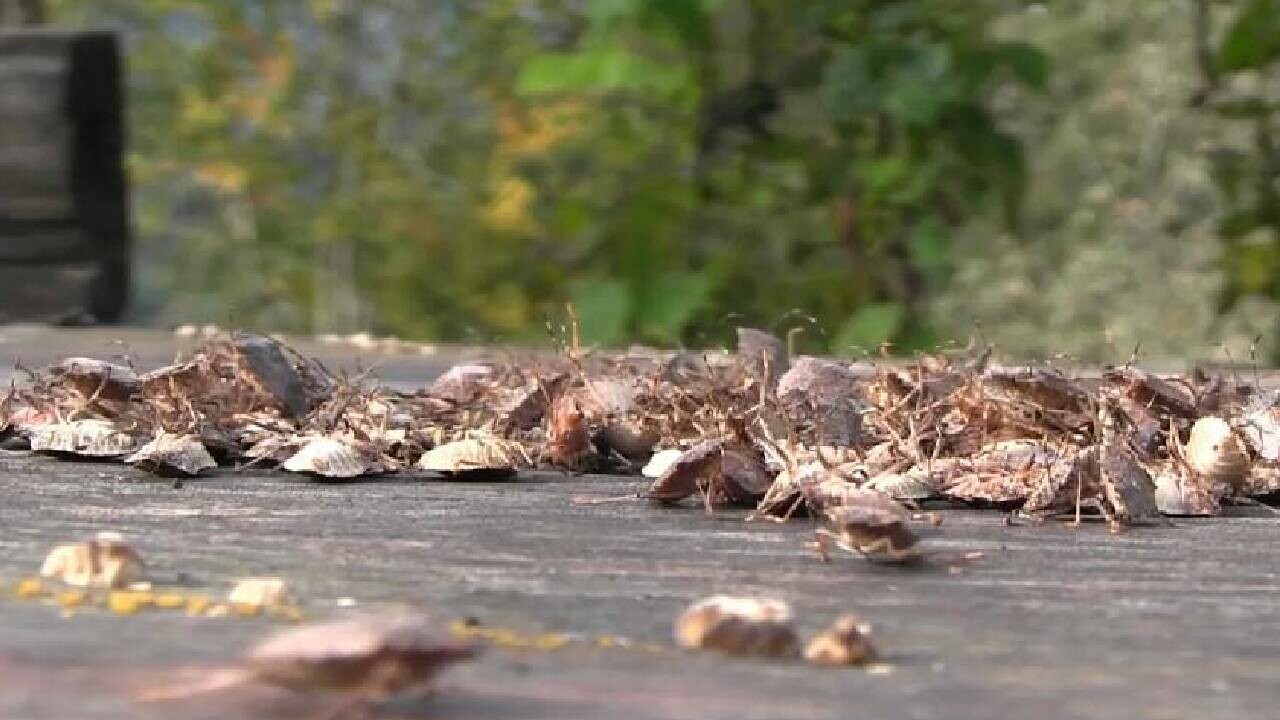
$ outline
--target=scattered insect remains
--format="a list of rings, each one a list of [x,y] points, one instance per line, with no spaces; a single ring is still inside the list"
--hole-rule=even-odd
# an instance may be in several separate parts
[[[415,470],[426,480],[520,480],[529,470],[645,475],[638,494],[678,512],[693,497],[708,513],[732,507],[748,510],[747,518],[781,521],[806,515],[818,521],[819,554],[840,548],[877,562],[907,564],[919,559],[914,521],[923,502],[993,508],[1041,521],[1102,519],[1116,532],[1170,515],[1216,515],[1224,506],[1280,494],[1280,396],[1224,375],[1198,370],[1186,376],[1157,375],[1127,364],[1084,379],[1049,365],[1003,366],[993,364],[991,347],[879,363],[792,356],[784,340],[760,329],[739,328],[734,351],[604,353],[582,348],[572,312],[562,355],[491,356],[458,364],[427,386],[409,393],[380,386],[367,375],[337,375],[274,338],[242,333],[212,337],[169,365],[145,370],[124,362],[73,357],[29,375],[0,402],[0,440],[5,446],[73,460],[127,462],[160,475],[191,476],[224,466],[299,473],[311,480],[353,480]]]
[[[830,627],[814,637],[807,643],[804,653],[805,659],[811,663],[820,665],[843,666],[862,665],[876,661],[878,653],[870,638],[870,626],[862,622],[856,614],[846,614],[839,617]]]
[[[874,562],[893,564],[912,564],[920,562],[922,557],[915,547],[920,540],[907,524],[907,520],[901,515],[885,509],[869,506],[847,505],[832,508],[825,513],[826,527],[816,531],[815,548],[823,561],[829,561],[829,549],[831,545]]]

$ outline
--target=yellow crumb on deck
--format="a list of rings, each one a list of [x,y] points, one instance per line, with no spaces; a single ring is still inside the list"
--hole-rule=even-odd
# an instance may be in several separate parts
[[[27,599],[37,598],[45,594],[45,590],[42,581],[37,578],[27,578],[19,581],[15,589],[15,594],[18,598]]]

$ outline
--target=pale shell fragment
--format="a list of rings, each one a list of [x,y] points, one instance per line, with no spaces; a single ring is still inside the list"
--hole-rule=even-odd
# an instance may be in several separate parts
[[[1224,484],[1236,491],[1242,486],[1251,466],[1251,460],[1243,440],[1225,420],[1217,417],[1203,417],[1193,424],[1184,453],[1188,465],[1196,472],[1214,484]]]
[[[137,448],[136,437],[120,430],[113,422],[99,419],[84,419],[68,422],[42,425],[31,428],[30,433],[31,450],[38,452],[95,457],[116,457],[129,454]]]
[[[228,602],[234,605],[245,605],[258,607],[280,605],[289,602],[289,597],[285,581],[280,578],[246,578],[237,581],[228,595]]]
[[[318,437],[311,439],[281,465],[282,469],[292,472],[310,474],[328,478],[352,478],[382,472],[386,469],[379,463],[368,458],[346,443],[329,437]]]
[[[674,633],[677,644],[688,649],[714,650],[732,655],[773,657],[796,656],[799,646],[798,639],[792,625],[792,613],[789,605],[781,600],[766,598],[713,596],[694,603],[676,619]]]
[[[1220,509],[1219,502],[1206,478],[1193,472],[1186,472],[1175,461],[1168,460],[1149,464],[1146,467],[1155,485],[1155,500],[1160,514],[1175,516],[1210,516],[1217,515]]]
[[[662,475],[680,458],[684,451],[677,449],[664,449],[653,454],[649,461],[641,471],[642,475],[649,478],[656,478]]]
[[[423,454],[416,465],[419,469],[438,472],[455,473],[474,471],[512,471],[525,464],[529,464],[528,459],[522,447],[517,442],[495,438],[485,437],[459,440],[443,444]]]
[[[126,543],[120,534],[112,532],[101,532],[94,540],[57,546],[48,554],[41,567],[40,576],[54,578],[69,585],[80,587],[100,587],[120,589],[142,580],[144,576],[144,566],[140,556]]]
[[[464,363],[452,367],[433,382],[428,391],[431,396],[449,401],[460,405],[475,400],[496,385],[496,370],[492,365]]]
[[[126,458],[126,462],[148,471],[160,474],[175,474],[194,476],[205,470],[217,467],[217,463],[197,436],[172,434],[162,433]]]
[[[1272,462],[1280,461],[1280,417],[1276,417],[1280,408],[1269,407],[1246,415],[1240,432],[1253,448],[1260,460]]]
[[[139,377],[132,368],[92,358],[82,357],[69,357],[51,366],[47,371],[53,377],[68,384],[86,397],[95,397],[108,400],[126,400],[140,389]]]
[[[927,499],[937,494],[937,487],[927,472],[922,472],[914,468],[904,473],[883,473],[872,478],[861,487],[879,491],[897,500],[920,500]]]

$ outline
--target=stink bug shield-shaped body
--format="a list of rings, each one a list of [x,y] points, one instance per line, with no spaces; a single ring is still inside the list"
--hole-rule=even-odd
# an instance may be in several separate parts
[[[921,556],[915,547],[919,537],[907,526],[905,517],[886,509],[856,505],[833,508],[825,513],[828,527],[816,531],[816,548],[823,561],[829,560],[828,545],[832,544],[850,553],[860,555],[873,562],[901,564],[920,562]]]

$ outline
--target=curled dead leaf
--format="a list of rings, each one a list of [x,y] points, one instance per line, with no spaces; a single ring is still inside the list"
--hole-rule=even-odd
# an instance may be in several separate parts
[[[591,446],[590,435],[586,426],[585,416],[573,394],[563,394],[551,403],[548,415],[547,451],[550,459],[554,464],[564,467],[574,467]]]

